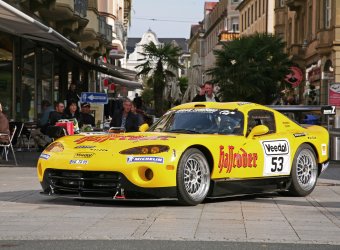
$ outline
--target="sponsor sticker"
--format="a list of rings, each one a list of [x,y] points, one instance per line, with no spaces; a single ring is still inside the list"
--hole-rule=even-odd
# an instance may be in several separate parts
[[[84,165],[88,164],[88,161],[86,160],[70,160],[69,164],[74,165],[72,164]]]
[[[127,156],[127,163],[132,163],[147,162],[163,164],[164,162],[164,158],[162,157],[145,156],[137,157],[133,156],[129,156],[128,158]]]
[[[84,145],[80,145],[75,147],[77,149],[91,149],[96,147],[97,146]]]
[[[321,144],[321,152],[323,156],[327,155],[327,145],[325,144]]]
[[[294,135],[294,137],[302,137],[307,135],[304,133],[296,133],[292,135]]]
[[[271,140],[261,141],[262,146],[264,153],[264,165],[263,174],[264,176],[279,175],[288,175],[290,172],[290,147],[288,139],[279,139],[277,140]]]
[[[49,154],[42,153],[39,158],[47,160],[51,157],[50,156]]]
[[[218,168],[219,166],[219,173],[221,173],[225,168],[226,173],[231,173],[231,171],[235,168],[255,168],[257,167],[257,163],[258,157],[257,153],[252,152],[248,152],[242,148],[241,147],[238,151],[234,146],[230,145],[227,147],[222,146],[224,145],[220,145],[220,150],[219,163]]]
[[[90,158],[95,155],[94,154],[94,153],[77,153],[73,156],[76,158]]]

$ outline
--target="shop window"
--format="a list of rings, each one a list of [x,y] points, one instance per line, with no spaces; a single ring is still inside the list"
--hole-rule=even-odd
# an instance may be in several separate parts
[[[23,40],[22,45],[22,49],[21,82],[20,88],[21,90],[19,96],[16,101],[17,103],[17,117],[20,117],[22,121],[33,121],[35,116],[35,101],[36,87],[35,80],[36,82],[35,74],[36,60],[36,56],[35,47],[36,45],[28,40]]]
[[[325,28],[330,28],[331,22],[331,0],[325,0],[324,3],[324,20]]]
[[[12,80],[12,74],[13,56],[12,51],[13,53],[12,37],[6,34],[0,32],[0,101],[2,104],[4,113],[10,117],[12,117]]]

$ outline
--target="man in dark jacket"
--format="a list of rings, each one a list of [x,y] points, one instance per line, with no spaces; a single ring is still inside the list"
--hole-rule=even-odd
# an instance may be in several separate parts
[[[126,98],[123,102],[123,110],[120,110],[114,114],[110,124],[110,127],[124,127],[126,132],[134,132],[138,131],[139,127],[138,119],[137,115],[133,114],[131,111],[132,104],[131,100],[127,99]]]
[[[81,104],[80,121],[82,125],[89,124],[93,127],[95,127],[95,119],[91,114],[91,108],[90,103],[83,103]]]
[[[55,105],[55,110],[51,112],[50,111],[49,118],[49,125],[50,125],[54,126],[58,121],[58,120],[62,119],[66,119],[67,118],[64,112],[65,108],[65,106],[63,102],[56,102]]]
[[[205,82],[204,85],[204,94],[201,94],[201,93],[197,95],[193,98],[192,102],[220,102],[220,101],[217,96],[213,93],[214,89],[214,87],[213,83],[209,82]]]

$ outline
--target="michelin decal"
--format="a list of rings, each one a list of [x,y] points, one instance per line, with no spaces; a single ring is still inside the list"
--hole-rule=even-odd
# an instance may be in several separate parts
[[[279,139],[277,140],[271,140],[261,141],[262,146],[264,153],[264,167],[263,174],[264,176],[281,175],[290,175],[290,148],[289,143],[287,139]]]

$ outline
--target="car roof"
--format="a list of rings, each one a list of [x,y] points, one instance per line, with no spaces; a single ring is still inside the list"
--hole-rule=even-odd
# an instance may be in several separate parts
[[[172,108],[172,110],[187,109],[211,108],[214,109],[227,109],[234,110],[236,109],[243,112],[246,112],[253,109],[261,109],[273,111],[275,110],[259,104],[248,102],[191,102],[189,103],[182,104]]]

